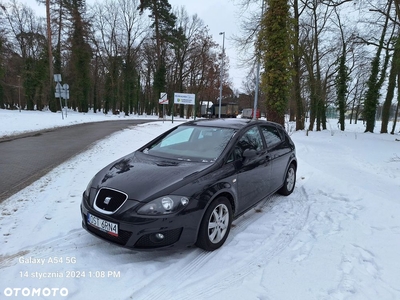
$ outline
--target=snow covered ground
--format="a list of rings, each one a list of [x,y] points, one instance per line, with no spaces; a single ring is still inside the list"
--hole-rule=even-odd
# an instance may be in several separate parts
[[[42,178],[0,204],[0,299],[89,299],[188,299],[192,300],[213,299],[259,299],[268,300],[357,299],[386,300],[400,298],[400,148],[399,135],[365,134],[363,124],[349,125],[344,133],[337,130],[336,121],[330,120],[330,129],[322,132],[296,132],[291,135],[297,147],[298,166],[295,192],[287,198],[276,194],[236,221],[224,246],[219,250],[209,253],[196,248],[147,252],[130,251],[110,244],[94,237],[81,228],[80,204],[82,192],[93,175],[106,164],[132,151],[177,123],[159,121],[126,129],[96,144],[87,151],[57,167]],[[61,114],[0,110],[0,136],[75,123],[118,118],[99,114],[70,114],[62,123]]]

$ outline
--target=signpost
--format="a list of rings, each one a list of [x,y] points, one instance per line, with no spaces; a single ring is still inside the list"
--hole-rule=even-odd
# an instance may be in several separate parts
[[[167,105],[169,104],[169,100],[167,98],[167,93],[165,92],[161,92],[160,95],[159,104],[162,104],[163,106],[163,122],[164,124],[165,116],[165,106],[163,105]]]
[[[67,110],[68,106],[67,105],[67,101],[69,98],[69,85],[65,83],[63,86],[63,88],[62,92],[61,97],[65,99],[65,103],[66,117],[67,115]]]
[[[56,99],[58,97],[60,101],[60,106],[62,115],[62,119],[64,119],[62,104],[61,98],[65,99],[65,103],[66,117],[67,115],[67,99],[69,99],[69,86],[68,84],[64,84],[62,87],[60,82],[62,81],[61,76],[61,74],[54,74],[54,81],[56,82],[55,95]]]

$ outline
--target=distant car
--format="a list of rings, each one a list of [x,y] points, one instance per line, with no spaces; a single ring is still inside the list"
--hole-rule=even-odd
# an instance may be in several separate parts
[[[295,187],[297,163],[294,144],[281,125],[261,120],[231,119],[211,119],[193,121],[182,124],[166,132],[134,152],[112,163],[96,174],[87,187],[81,203],[82,225],[85,229],[94,235],[115,244],[134,249],[150,249],[174,246],[184,246],[195,245],[207,251],[215,250],[223,245],[229,234],[232,220],[243,214],[262,200],[276,192],[285,195],[291,194]]]
[[[242,118],[246,118],[251,119],[253,118],[253,113],[254,109],[250,108],[245,108],[247,109],[243,109],[242,114]],[[261,116],[260,110],[258,108],[256,111],[256,117],[258,120]]]

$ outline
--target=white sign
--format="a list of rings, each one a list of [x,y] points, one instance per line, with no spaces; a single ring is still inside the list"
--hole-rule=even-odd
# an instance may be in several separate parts
[[[61,93],[62,89],[62,87],[60,83],[58,82],[57,81],[56,88],[55,89],[56,93]]]
[[[159,99],[159,104],[161,104],[165,105],[169,104],[169,100],[167,99]]]
[[[191,105],[195,105],[195,94],[176,93],[175,93],[174,94],[174,104],[182,104]]]
[[[61,74],[56,74],[52,75],[54,76],[54,81],[57,82],[61,82],[62,81],[61,76]]]
[[[63,86],[58,82],[57,82],[55,90],[55,97],[58,98],[69,99],[69,86],[68,84],[64,84]]]
[[[167,98],[167,93],[165,92],[161,92],[160,95],[160,99],[166,100]]]

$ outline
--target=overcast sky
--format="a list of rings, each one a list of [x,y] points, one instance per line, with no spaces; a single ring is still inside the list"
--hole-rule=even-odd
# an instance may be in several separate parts
[[[238,7],[239,0],[204,0],[200,1],[188,0],[169,0],[169,2],[173,8],[184,6],[189,15],[197,14],[204,22],[208,27],[213,38],[220,46],[220,51],[222,51],[223,35],[218,34],[221,32],[225,32],[225,40],[224,45],[226,54],[229,58],[230,64],[229,76],[234,85],[234,89],[241,89],[243,79],[246,77],[248,71],[244,69],[239,69],[237,59],[238,55],[232,39],[233,34],[239,34],[239,30],[241,19],[239,5]],[[36,0],[20,0],[38,11],[38,14],[45,14],[45,8],[43,5],[39,6],[36,4]],[[86,3],[90,5],[96,2],[100,2],[103,0],[86,0]]]

